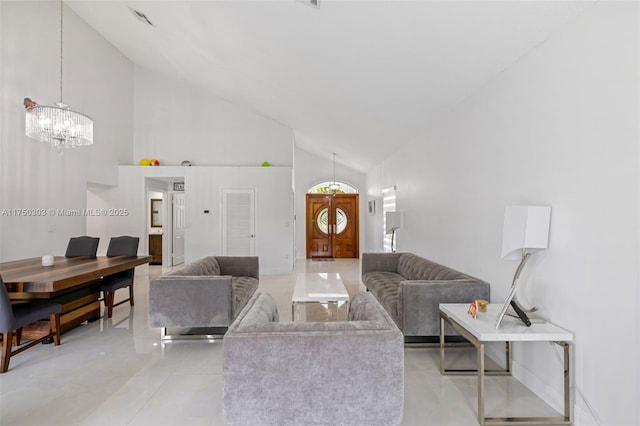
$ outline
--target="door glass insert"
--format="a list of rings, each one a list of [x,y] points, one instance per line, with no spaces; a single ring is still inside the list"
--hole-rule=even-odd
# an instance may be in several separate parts
[[[336,233],[339,234],[343,232],[346,228],[347,224],[347,216],[340,208],[336,208]],[[321,232],[328,234],[328,208],[323,208],[317,217],[317,225]]]

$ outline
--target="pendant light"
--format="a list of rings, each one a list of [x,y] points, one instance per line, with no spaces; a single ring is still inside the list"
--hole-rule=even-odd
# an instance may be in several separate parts
[[[93,144],[93,121],[89,116],[72,110],[62,102],[63,88],[63,0],[60,0],[60,101],[53,106],[38,105],[29,98],[25,98],[26,115],[25,120],[25,134],[30,138],[51,144],[58,150],[58,154],[62,155],[64,149]]]

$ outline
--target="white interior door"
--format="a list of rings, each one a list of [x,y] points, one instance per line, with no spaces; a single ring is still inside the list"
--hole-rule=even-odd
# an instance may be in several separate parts
[[[185,204],[184,193],[172,193],[172,219],[173,224],[172,241],[172,266],[178,265],[184,263],[184,259],[185,243],[184,239],[185,235]]]
[[[251,256],[255,255],[255,189],[222,189],[222,251],[223,255],[232,256]]]

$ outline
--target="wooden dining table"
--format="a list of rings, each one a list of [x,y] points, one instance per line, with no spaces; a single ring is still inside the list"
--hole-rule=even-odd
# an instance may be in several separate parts
[[[100,316],[100,306],[99,295],[100,278],[136,267],[151,262],[152,256],[135,256],[61,257],[55,257],[53,266],[43,266],[41,257],[0,263],[0,273],[13,304],[28,301],[44,301],[62,304],[61,318],[61,331],[65,332],[83,322],[97,320]],[[25,338],[37,337],[48,330],[48,321],[42,321],[22,331]]]

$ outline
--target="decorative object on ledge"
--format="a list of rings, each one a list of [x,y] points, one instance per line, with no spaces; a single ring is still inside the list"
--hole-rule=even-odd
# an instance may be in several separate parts
[[[264,161],[261,165],[263,167],[270,167],[270,163],[268,161]]]
[[[192,165],[191,161],[187,160],[185,160],[181,162],[181,166],[192,166]]]
[[[57,149],[59,155],[63,155],[63,149],[93,144],[93,120],[89,116],[69,109],[63,101],[63,4],[61,0],[60,5],[60,101],[53,106],[40,105],[28,98],[23,99],[26,110],[25,123],[25,133],[27,137],[43,142],[49,143]]]
[[[385,234],[392,234],[391,243],[391,252],[394,253],[396,252],[395,241],[395,237],[396,231],[402,227],[403,218],[402,216],[402,212],[396,211],[387,211],[385,217]]]
[[[160,164],[159,160],[155,159],[151,159],[149,162],[149,166],[159,166]]]

